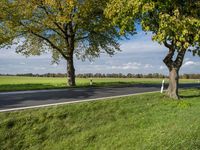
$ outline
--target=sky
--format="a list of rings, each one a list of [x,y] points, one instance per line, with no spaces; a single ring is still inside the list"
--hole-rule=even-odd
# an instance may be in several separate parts
[[[124,40],[120,42],[122,51],[118,53],[111,57],[107,55],[103,54],[92,62],[88,61],[83,62],[80,60],[75,59],[75,64],[76,74],[83,73],[121,73],[125,74],[130,73],[134,74],[143,73],[141,74],[155,73],[168,74],[168,69],[162,61],[166,54],[167,54],[167,50],[164,46],[152,41],[151,38],[152,34],[148,33],[149,34],[139,31],[138,34],[134,35],[128,40]],[[40,56],[36,56],[26,57],[22,55],[15,53],[16,44],[10,47],[12,48],[6,49],[4,48],[0,49],[0,74],[9,74],[32,73],[36,74],[53,73],[66,73],[66,60],[61,60],[60,64],[52,64],[51,60],[51,54],[47,53]],[[179,74],[190,73],[200,73],[200,57],[193,57],[191,53],[187,52],[181,69]]]

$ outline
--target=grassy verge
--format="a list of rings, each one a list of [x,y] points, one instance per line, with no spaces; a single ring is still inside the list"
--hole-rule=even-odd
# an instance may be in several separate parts
[[[21,77],[11,76],[13,77],[5,76],[1,76],[0,79],[0,91],[7,91],[26,90],[32,90],[49,89],[66,88],[66,78],[56,78],[36,77]],[[130,78],[94,78],[93,81],[94,82],[93,86],[97,87],[104,86],[113,86],[122,85],[141,84],[161,84],[161,83],[163,79],[146,79],[140,78],[142,79],[136,78],[138,79]],[[77,87],[89,87],[89,79],[78,78],[76,79],[77,85]],[[181,80],[181,83],[193,83],[196,81],[194,80]]]
[[[200,111],[200,89],[192,89],[180,92],[184,100],[180,101],[173,101],[160,94],[151,94],[108,100],[66,105],[46,108],[7,113],[0,113],[1,122],[0,123],[0,150],[9,149],[48,149],[46,150],[55,149],[93,149],[155,149],[200,149],[200,119],[199,115]]]

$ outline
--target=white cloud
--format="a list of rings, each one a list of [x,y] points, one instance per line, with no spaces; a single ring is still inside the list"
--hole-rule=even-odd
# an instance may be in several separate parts
[[[20,62],[20,65],[26,65],[26,63],[24,62]]]
[[[149,64],[144,64],[136,62],[130,62],[125,64],[124,64],[120,66],[121,65],[117,66],[112,66],[112,69],[121,69],[125,70],[132,69],[134,70],[146,68],[145,69],[153,68],[153,65]]]
[[[160,70],[164,70],[166,67],[162,65],[160,66]]]
[[[197,66],[195,65],[199,66],[200,64],[199,62],[190,61],[186,61],[183,65],[183,67],[192,66]]]
[[[149,64],[145,64],[144,68],[148,68],[147,69],[149,68],[153,68],[153,65]]]
[[[59,64],[54,63],[52,66],[56,68],[58,65]]]
[[[128,63],[116,66],[111,66],[111,69],[120,69],[124,70],[133,69],[133,70],[138,69],[140,68],[142,64],[140,63],[134,62],[130,62]]]
[[[45,53],[40,56],[33,56],[27,57],[21,54],[16,53],[16,51],[17,45],[12,45],[11,47],[5,48],[1,48],[0,51],[0,59],[22,59],[20,60],[25,59],[39,59],[37,58],[46,59],[51,59],[51,54],[49,53]]]
[[[159,44],[155,42],[153,42],[150,40],[140,40],[138,41],[130,41],[122,43],[121,48],[123,52],[130,53],[139,52],[137,53],[148,52],[158,52],[162,51],[166,49],[164,46]]]

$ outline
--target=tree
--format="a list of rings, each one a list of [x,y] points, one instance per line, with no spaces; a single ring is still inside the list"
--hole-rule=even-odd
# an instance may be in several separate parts
[[[22,44],[18,46],[17,51],[27,56],[32,55],[40,55],[49,50],[52,54],[53,62],[59,62],[60,58],[64,58],[67,62],[67,67],[68,83],[71,87],[76,85],[75,80],[74,55],[80,59],[84,60],[87,59],[92,59],[100,56],[100,53],[106,53],[111,55],[120,50],[118,42],[119,37],[119,30],[115,27],[110,25],[110,20],[104,17],[103,11],[107,3],[107,0],[11,0],[2,0],[0,3],[1,7],[0,22],[0,45],[3,46],[12,44],[16,39],[21,41]]]
[[[135,20],[141,23],[142,27],[144,31],[149,31],[153,33],[153,39],[168,48],[168,53],[163,61],[169,69],[169,84],[168,88],[167,93],[169,97],[177,99],[179,98],[178,92],[179,76],[179,71],[182,65],[186,51],[193,52],[194,55],[200,55],[200,47],[199,49],[200,41],[200,0],[165,0],[167,1],[159,0],[151,0],[147,1],[143,0],[129,0],[131,1],[123,0],[111,0],[110,4],[106,10],[106,13],[109,18],[114,18],[113,21],[115,24],[119,22],[115,21],[119,19],[120,23],[122,32],[125,27],[130,25],[127,20]],[[123,15],[126,14],[126,16]]]
[[[7,27],[5,26],[5,22],[3,22],[3,20],[6,16],[5,10],[7,10],[10,8],[6,5],[5,4],[6,0],[2,0],[1,2],[0,0],[0,7],[1,5],[0,9],[0,13],[1,11],[0,16],[0,48],[6,46],[4,45],[10,44],[13,39],[13,37],[10,31],[9,32],[9,27]]]

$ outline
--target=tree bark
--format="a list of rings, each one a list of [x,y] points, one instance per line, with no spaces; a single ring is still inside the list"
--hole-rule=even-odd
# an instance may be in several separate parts
[[[167,91],[168,92],[166,92],[169,97],[174,99],[178,99],[180,98],[178,93],[179,79],[179,71],[182,65],[183,61],[186,51],[186,49],[183,49],[179,51],[177,57],[175,61],[173,61],[173,57],[175,52],[175,48],[174,50],[173,45],[168,45],[166,46],[166,44],[164,45],[170,49],[169,50],[169,51],[167,55],[163,61],[165,63],[169,70],[169,85]]]
[[[175,69],[177,68],[172,68],[169,72],[169,85],[167,91],[167,95],[171,98],[175,99],[179,99],[178,89],[179,81],[179,70]]]
[[[67,69],[68,85],[71,86],[76,86],[75,77],[75,73],[74,62],[73,58],[74,50],[75,40],[74,42],[75,35],[73,29],[73,27],[72,22],[68,22],[70,23],[64,25],[64,29],[66,38],[67,54]]]
[[[67,61],[67,71],[68,85],[71,86],[76,86],[75,77],[75,71],[73,59],[73,56],[72,56],[68,58]]]

